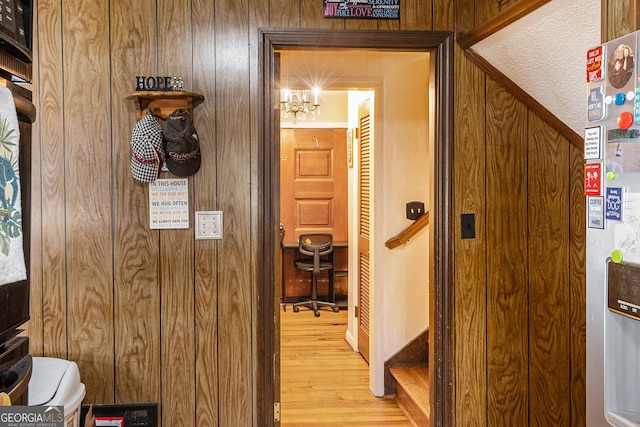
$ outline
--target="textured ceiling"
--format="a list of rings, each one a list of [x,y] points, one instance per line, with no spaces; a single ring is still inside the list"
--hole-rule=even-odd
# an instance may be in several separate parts
[[[586,56],[587,50],[600,44],[600,20],[601,0],[552,0],[509,26],[475,44],[472,49],[515,83],[579,135],[583,135],[586,122],[587,100],[586,71]]]

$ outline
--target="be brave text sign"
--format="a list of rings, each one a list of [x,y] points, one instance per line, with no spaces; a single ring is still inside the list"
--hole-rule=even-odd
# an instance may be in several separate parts
[[[400,0],[324,0],[324,18],[357,18],[380,19],[399,19]]]

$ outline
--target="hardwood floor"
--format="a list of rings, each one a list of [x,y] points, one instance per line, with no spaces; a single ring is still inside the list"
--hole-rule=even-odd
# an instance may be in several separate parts
[[[281,309],[281,427],[341,426],[398,426],[409,427],[413,426],[392,398],[377,398],[370,393],[368,385],[368,365],[360,355],[352,350],[345,340],[345,334],[347,327],[347,310],[341,310],[338,314],[328,310],[321,310],[321,317],[315,318],[311,310],[301,308],[300,313],[293,313],[290,306],[285,313]]]

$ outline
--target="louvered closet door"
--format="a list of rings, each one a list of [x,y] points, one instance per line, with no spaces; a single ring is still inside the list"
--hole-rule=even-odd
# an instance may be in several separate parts
[[[370,308],[370,260],[369,255],[370,233],[370,193],[371,189],[370,182],[371,167],[370,148],[371,140],[370,117],[370,110],[369,99],[359,106],[359,181],[358,190],[359,204],[358,215],[359,219],[358,234],[358,305],[359,309],[358,324],[358,349],[364,359],[369,363]]]

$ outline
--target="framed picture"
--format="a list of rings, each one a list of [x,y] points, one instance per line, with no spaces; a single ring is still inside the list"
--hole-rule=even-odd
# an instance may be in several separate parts
[[[353,147],[354,143],[355,129],[349,128],[348,130],[347,128],[346,139],[346,147],[347,163],[348,167],[352,167],[353,165]]]

